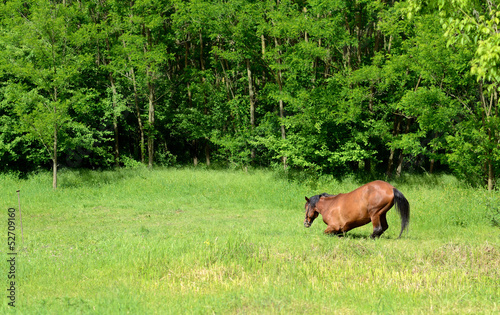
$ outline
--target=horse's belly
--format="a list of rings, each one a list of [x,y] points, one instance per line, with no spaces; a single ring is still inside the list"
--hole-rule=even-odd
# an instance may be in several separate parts
[[[356,227],[362,226],[371,222],[371,218],[367,211],[361,208],[360,208],[356,211],[352,208],[351,211],[346,211],[342,213],[341,217],[342,225],[346,227],[347,230],[352,229]]]

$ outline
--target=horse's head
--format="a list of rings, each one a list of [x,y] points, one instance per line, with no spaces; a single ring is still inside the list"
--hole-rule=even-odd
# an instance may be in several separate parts
[[[316,209],[316,200],[314,200],[316,196],[310,198],[305,197],[306,202],[305,207],[305,217],[304,226],[307,228],[311,226],[313,222],[318,216],[319,213]]]

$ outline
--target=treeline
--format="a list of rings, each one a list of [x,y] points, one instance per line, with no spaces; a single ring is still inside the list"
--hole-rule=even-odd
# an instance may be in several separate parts
[[[282,167],[338,174],[360,171],[398,175],[405,171],[447,171],[492,189],[500,166],[498,101],[500,46],[497,26],[500,15],[496,1],[424,1],[322,0],[302,1],[280,0],[265,1],[233,0],[218,1],[200,0],[91,0],[11,0],[0,3],[0,170],[25,172],[52,166],[56,188],[58,167],[103,168],[140,163],[158,165],[213,163],[237,167],[278,165]]]

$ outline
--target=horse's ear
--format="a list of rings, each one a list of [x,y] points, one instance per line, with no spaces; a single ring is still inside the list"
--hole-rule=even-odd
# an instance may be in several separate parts
[[[308,203],[310,201],[308,197],[306,195],[305,199]]]

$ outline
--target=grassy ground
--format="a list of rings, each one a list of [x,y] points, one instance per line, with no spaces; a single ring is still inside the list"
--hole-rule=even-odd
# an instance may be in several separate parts
[[[394,209],[388,213],[389,229],[379,240],[370,240],[372,227],[368,225],[351,231],[343,238],[323,236],[324,223],[318,218],[310,229],[303,228],[305,197],[324,192],[334,193],[351,191],[360,184],[353,179],[342,181],[323,179],[320,183],[306,177],[302,180],[288,181],[269,171],[250,172],[164,169],[151,172],[143,169],[104,172],[74,171],[61,172],[59,190],[52,191],[50,174],[39,174],[22,181],[5,175],[0,178],[0,204],[3,213],[4,257],[0,266],[0,277],[4,277],[4,293],[8,289],[7,222],[9,207],[17,207],[17,189],[21,190],[24,238],[21,244],[19,222],[16,229],[18,249],[16,265],[16,312],[22,314],[126,314],[203,314],[212,313],[235,314],[277,313],[338,314],[390,313],[397,314],[435,313],[458,314],[474,313],[491,314],[500,312],[500,264],[499,193],[464,187],[452,177],[411,177],[394,184],[410,200],[411,210],[410,232],[401,239],[396,239],[400,229],[399,219]],[[0,307],[0,313],[12,311],[5,294]]]

